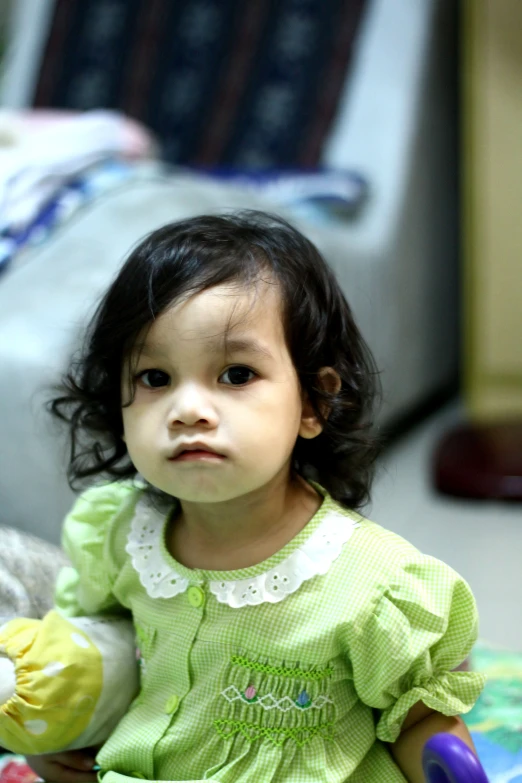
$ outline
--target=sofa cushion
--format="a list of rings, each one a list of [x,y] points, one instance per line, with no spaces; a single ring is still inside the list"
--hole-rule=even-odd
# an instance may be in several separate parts
[[[153,129],[159,137],[167,161],[210,165],[219,163],[262,168],[273,166],[316,166],[341,97],[366,0],[309,0],[305,3],[231,0],[84,0],[80,3],[56,0],[34,100],[34,106],[85,109],[98,107],[117,108]]]

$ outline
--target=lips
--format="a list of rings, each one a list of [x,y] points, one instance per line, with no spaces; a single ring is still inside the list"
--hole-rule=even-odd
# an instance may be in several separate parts
[[[181,452],[177,457],[169,459],[169,461],[179,463],[200,463],[215,464],[223,462],[225,458],[223,456],[213,452],[198,450],[188,450]]]
[[[192,444],[181,444],[172,454],[169,458],[170,461],[182,459],[194,459],[208,457],[212,457],[219,458],[223,456],[206,444],[202,443],[194,443]]]

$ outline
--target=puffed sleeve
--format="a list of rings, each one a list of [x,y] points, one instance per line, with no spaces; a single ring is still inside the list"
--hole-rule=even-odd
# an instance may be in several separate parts
[[[80,495],[71,511],[65,518],[62,537],[62,545],[72,564],[62,569],[58,576],[55,593],[55,607],[63,616],[71,617],[118,611],[122,608],[112,592],[112,587],[119,571],[117,549],[116,545],[118,533],[132,515],[133,499],[137,489],[127,482],[116,482],[109,484],[92,487]]]
[[[352,641],[350,654],[356,691],[363,702],[378,711],[377,737],[384,742],[394,742],[399,736],[402,724],[410,709],[420,701],[430,708],[447,716],[453,716],[468,712],[476,701],[484,685],[485,677],[478,673],[454,671],[467,657],[477,637],[478,618],[475,600],[467,583],[452,569],[438,560],[417,553],[406,558],[392,572],[367,618],[357,628]]]

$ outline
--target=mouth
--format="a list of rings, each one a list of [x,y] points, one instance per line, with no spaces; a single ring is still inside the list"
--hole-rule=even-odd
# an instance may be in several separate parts
[[[185,450],[181,452],[176,456],[170,457],[168,461],[179,463],[179,462],[196,461],[208,461],[212,462],[225,460],[224,456],[211,451],[200,449],[194,450]]]

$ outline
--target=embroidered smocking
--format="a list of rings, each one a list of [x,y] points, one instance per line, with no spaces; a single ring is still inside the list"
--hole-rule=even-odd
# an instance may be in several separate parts
[[[287,740],[293,740],[298,747],[302,747],[318,735],[327,740],[333,740],[333,721],[319,725],[307,727],[290,727],[286,728],[266,727],[240,720],[218,719],[213,721],[217,732],[225,740],[230,739],[239,733],[250,743],[266,738],[276,746],[281,746]]]
[[[349,539],[360,523],[347,516],[334,511],[327,513],[311,536],[277,566],[256,576],[247,579],[209,581],[209,589],[219,602],[234,608],[279,602],[299,589],[304,582],[316,576],[326,574],[332,564],[340,555],[343,546]],[[132,565],[139,575],[140,581],[151,598],[169,598],[185,592],[189,586],[189,579],[181,575],[165,559],[162,549],[162,539],[165,523],[165,515],[150,506],[144,497],[138,502],[127,540],[126,551],[131,557]]]
[[[235,665],[255,671],[287,678],[314,681],[319,681],[333,674],[334,669],[330,666],[320,670],[307,670],[295,667],[275,666],[257,661],[252,660],[245,656],[239,655],[233,655],[230,660]]]
[[[259,697],[257,689],[253,686],[249,686],[243,693],[234,685],[230,685],[220,693],[230,703],[234,702],[238,700],[250,706],[259,707],[267,711],[274,710],[282,712],[295,711],[313,709],[320,710],[327,704],[334,704],[333,700],[325,695],[320,695],[315,699],[311,699],[306,690],[301,690],[296,699],[293,699],[288,695],[278,698],[270,692]]]

